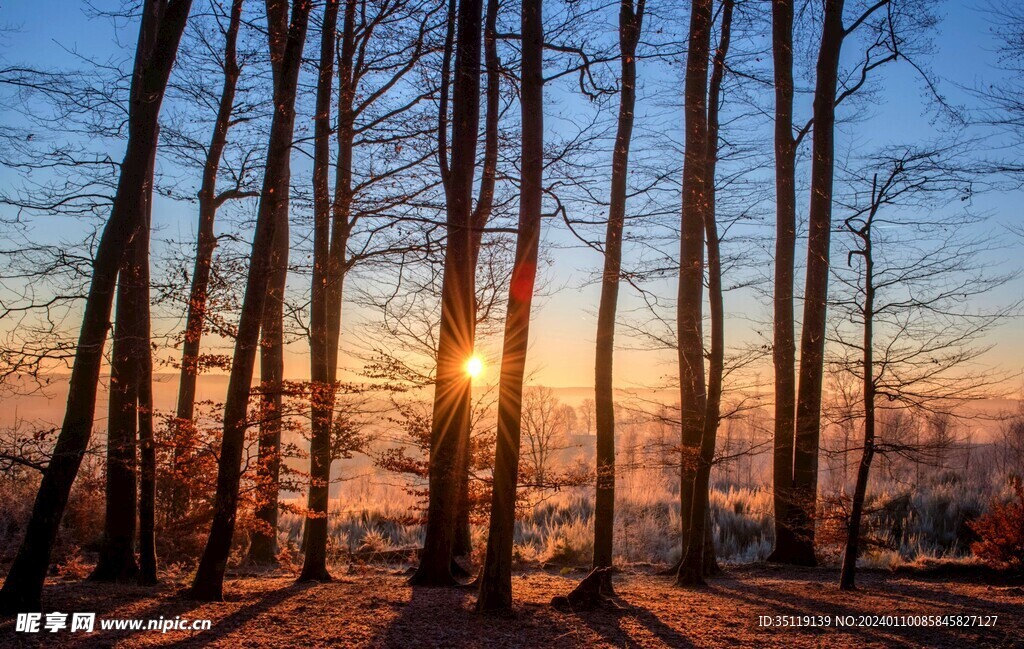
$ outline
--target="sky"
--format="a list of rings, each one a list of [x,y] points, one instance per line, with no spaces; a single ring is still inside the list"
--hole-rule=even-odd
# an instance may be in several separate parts
[[[554,292],[542,298],[534,313],[529,360],[535,382],[559,387],[592,385],[593,377],[593,343],[599,288],[592,280],[602,264],[599,254],[576,243],[569,233],[548,221],[544,237],[552,262],[543,276]],[[0,37],[0,65],[29,62],[39,67],[72,66],[75,51],[100,59],[123,58],[133,47],[133,25],[116,31],[108,20],[89,17],[80,3],[56,0],[0,0],[0,24],[8,28]],[[968,90],[1001,78],[993,66],[999,57],[998,41],[992,36],[989,18],[972,3],[941,2],[941,16],[927,61],[949,101],[977,110],[978,103]],[[925,107],[922,85],[909,67],[899,63],[888,66],[878,86],[877,101],[863,107],[857,123],[841,125],[837,134],[840,150],[853,153],[884,145],[932,138],[943,127]],[[985,227],[997,234],[1007,248],[992,252],[988,264],[1005,269],[1018,266],[1023,244],[1005,232],[1004,224],[1021,222],[1022,191],[997,191],[975,198],[972,208],[991,216]],[[673,372],[671,353],[643,351],[620,335],[616,363],[616,380],[621,387],[658,385]],[[756,342],[771,334],[767,302],[749,290],[727,294],[727,336],[732,344]],[[681,69],[668,70],[641,61],[639,69],[642,84],[638,120],[642,126],[645,114],[664,113],[664,105],[677,102],[682,89]],[[1024,331],[1020,318],[1003,324],[987,341],[996,346],[988,360],[1016,372],[1024,367]],[[164,236],[187,240],[195,231],[193,207],[162,200],[156,203],[155,219]],[[994,292],[978,307],[1009,303],[1024,297],[1024,280],[1018,279]],[[288,349],[287,373],[297,379],[308,375],[305,344],[295,344]],[[74,237],[74,223],[39,220],[34,236],[48,238]],[[497,346],[482,350],[489,360],[483,381],[497,380]],[[751,228],[750,234],[771,248],[771,222]],[[548,96],[553,110],[574,108],[571,102],[556,93]],[[653,284],[652,289],[670,298],[676,293],[673,280]],[[622,312],[627,314],[641,303],[636,295],[625,290]],[[362,315],[347,305],[344,322],[357,322]],[[0,168],[0,184],[15,182],[11,173]],[[806,191],[797,197],[802,211],[806,209]],[[844,53],[846,61],[858,54],[851,50]],[[761,129],[766,142],[771,136],[770,129]],[[559,128],[557,120],[551,119],[548,128]],[[728,125],[722,135],[729,138]]]

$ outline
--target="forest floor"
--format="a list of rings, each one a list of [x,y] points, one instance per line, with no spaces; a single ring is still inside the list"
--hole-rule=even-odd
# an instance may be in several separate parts
[[[410,588],[403,573],[370,567],[340,568],[331,584],[296,584],[291,576],[266,576],[228,579],[224,602],[203,604],[181,598],[183,583],[166,583],[154,589],[56,580],[48,583],[43,597],[45,611],[96,612],[96,631],[17,633],[12,618],[0,621],[0,647],[154,647],[538,647],[830,647],[1024,647],[1024,587],[1002,583],[988,584],[978,577],[905,575],[866,570],[859,578],[860,590],[848,594],[837,590],[837,572],[832,569],[795,569],[758,564],[732,567],[700,591],[673,587],[670,579],[642,571],[627,571],[615,576],[619,607],[587,612],[558,611],[548,605],[552,596],[567,594],[584,574],[533,569],[516,573],[513,583],[517,609],[511,617],[487,618],[473,613],[474,590]],[[836,616],[852,616],[852,622],[869,622],[876,616],[998,616],[994,626],[869,626],[836,628]],[[209,619],[213,627],[205,631],[119,631],[99,629],[103,619],[173,619],[177,616],[188,620]],[[759,616],[812,616],[831,616],[831,627],[762,627]]]

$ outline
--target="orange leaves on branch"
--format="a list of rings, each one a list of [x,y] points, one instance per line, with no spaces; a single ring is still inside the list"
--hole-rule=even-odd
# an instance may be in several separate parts
[[[970,524],[971,529],[982,539],[972,544],[971,549],[974,554],[993,568],[1020,571],[1024,570],[1024,482],[1018,476],[1012,479],[1014,498],[1007,502],[994,501],[989,512]]]

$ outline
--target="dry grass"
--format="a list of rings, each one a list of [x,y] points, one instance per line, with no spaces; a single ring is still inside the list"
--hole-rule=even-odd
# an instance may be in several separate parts
[[[96,611],[101,618],[207,618],[213,621],[212,631],[194,633],[145,631],[130,635],[125,632],[15,634],[10,619],[0,625],[0,647],[36,646],[323,647],[816,647],[1023,647],[1022,588],[984,584],[960,575],[951,582],[872,571],[862,575],[860,592],[843,594],[835,588],[836,572],[829,569],[794,569],[757,565],[735,568],[700,591],[678,589],[666,578],[630,571],[615,578],[623,609],[583,613],[559,612],[547,605],[552,596],[568,592],[580,577],[535,570],[515,575],[514,585],[517,607],[513,618],[482,618],[473,612],[473,591],[414,589],[398,574],[368,567],[339,571],[336,582],[323,585],[295,584],[290,576],[270,576],[229,580],[224,603],[202,604],[178,598],[181,584],[169,583],[153,589],[55,581],[47,587],[45,610]],[[999,615],[995,628],[959,628],[765,629],[758,626],[758,615],[937,615],[952,614]]]

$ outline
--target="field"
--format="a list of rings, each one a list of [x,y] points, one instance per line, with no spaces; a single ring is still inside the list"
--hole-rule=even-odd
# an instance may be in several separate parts
[[[548,603],[552,596],[570,591],[582,573],[565,574],[535,569],[517,574],[513,583],[518,604],[513,618],[486,619],[473,612],[474,591],[410,588],[403,573],[369,566],[337,571],[335,582],[323,585],[296,584],[289,575],[229,579],[224,603],[201,604],[180,598],[182,583],[168,582],[155,591],[128,586],[97,585],[79,581],[50,583],[44,604],[46,610],[97,612],[98,619],[165,618],[210,619],[213,625],[209,631],[111,631],[14,634],[12,620],[0,625],[0,646],[237,647],[329,646],[352,647],[792,647],[1024,647],[1024,588],[1006,583],[986,583],[977,575],[931,577],[866,570],[858,593],[840,593],[836,588],[834,569],[780,569],[764,564],[732,567],[701,591],[679,589],[649,571],[630,571],[617,576],[617,606],[591,612],[556,611]],[[832,616],[854,616],[959,615],[998,616],[993,627],[882,626],[853,628],[762,628],[758,616]]]

